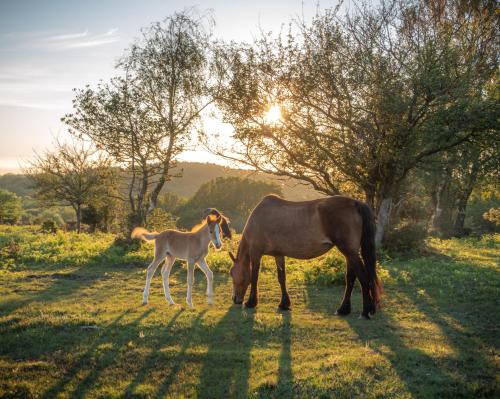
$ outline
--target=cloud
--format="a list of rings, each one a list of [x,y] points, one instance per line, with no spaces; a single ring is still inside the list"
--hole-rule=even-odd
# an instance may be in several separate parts
[[[71,33],[55,35],[44,38],[42,45],[45,44],[49,49],[60,50],[68,50],[78,48],[86,48],[99,46],[119,41],[118,28],[112,28],[104,33],[98,34],[90,34],[87,30],[83,32]]]
[[[0,46],[0,50],[17,51],[24,49],[30,49],[46,51],[61,51],[82,48],[86,48],[100,46],[116,42],[120,40],[118,32],[118,28],[112,28],[102,33],[98,33],[92,34],[87,30],[80,32],[49,32],[45,31],[31,32],[21,32],[1,34],[0,37],[7,39]]]

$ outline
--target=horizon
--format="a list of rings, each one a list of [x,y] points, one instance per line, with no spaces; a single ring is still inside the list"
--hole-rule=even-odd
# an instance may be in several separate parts
[[[52,0],[48,2],[29,1],[25,2],[6,1],[0,5],[0,155],[0,174],[13,173],[22,173],[22,168],[35,152],[49,151],[55,138],[69,138],[69,133],[60,119],[64,114],[72,111],[73,89],[87,85],[94,86],[101,80],[105,81],[116,74],[113,65],[138,35],[139,30],[180,10],[192,8],[201,13],[211,10],[215,21],[214,36],[225,40],[248,41],[261,29],[265,31],[277,31],[292,18],[298,17],[311,18],[320,7],[316,1],[282,0],[271,2],[259,0],[249,4],[245,2],[234,2],[228,5],[221,0],[200,0],[195,2],[151,0],[141,5],[130,0],[124,1],[113,0],[104,3],[94,0],[83,3],[67,3],[61,0]],[[180,155],[179,161],[192,161],[230,166],[229,162],[214,155],[197,144]],[[215,120],[204,119],[208,132],[220,132],[229,139],[232,127]]]

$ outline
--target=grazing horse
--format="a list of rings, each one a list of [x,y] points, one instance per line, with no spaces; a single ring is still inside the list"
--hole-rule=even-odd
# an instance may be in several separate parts
[[[213,304],[213,273],[208,266],[205,259],[208,253],[208,247],[211,241],[218,251],[221,247],[220,226],[221,223],[227,223],[227,219],[217,211],[218,216],[211,214],[207,215],[203,222],[193,228],[191,232],[182,232],[174,230],[167,230],[160,233],[155,232],[151,233],[145,229],[140,227],[135,228],[131,234],[132,238],[136,238],[155,242],[155,255],[154,259],[147,269],[146,283],[143,295],[143,304],[147,304],[151,279],[160,263],[165,259],[165,262],[161,270],[165,294],[166,298],[170,305],[175,304],[171,297],[169,287],[169,278],[171,270],[176,258],[187,260],[187,296],[186,301],[188,306],[192,309],[192,289],[194,281],[194,270],[196,263],[204,273],[207,279],[207,290],[208,304]]]
[[[374,314],[379,305],[382,285],[376,274],[376,264],[373,215],[368,205],[345,196],[334,196],[315,200],[299,202],[288,201],[273,195],[267,195],[253,210],[246,223],[238,249],[237,256],[229,254],[234,264],[230,271],[233,282],[233,300],[237,305],[242,303],[248,286],[251,285],[249,298],[245,304],[248,307],[256,307],[258,300],[257,284],[261,259],[262,255],[270,255],[275,257],[282,296],[279,308],[286,310],[290,308],[290,300],[286,286],[285,256],[301,259],[310,259],[320,256],[336,245],[346,259],[347,265],[345,294],[341,305],[337,310],[337,315],[348,315],[351,310],[350,298],[356,278],[360,280],[363,297],[363,310],[360,317],[368,320],[370,314]]]

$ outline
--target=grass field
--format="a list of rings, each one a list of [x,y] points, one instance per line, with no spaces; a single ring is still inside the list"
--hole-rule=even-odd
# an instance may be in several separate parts
[[[338,269],[341,265],[335,254],[312,262],[290,262],[289,287],[293,309],[289,312],[278,312],[279,290],[272,262],[267,259],[260,283],[260,304],[254,311],[230,304],[231,286],[226,270],[229,264],[224,253],[210,256],[209,264],[219,271],[215,275],[215,305],[206,306],[204,276],[197,270],[193,311],[185,308],[185,267],[177,266],[171,279],[173,296],[179,305],[169,307],[164,298],[159,275],[153,279],[148,306],[141,305],[146,266],[152,255],[151,246],[134,253],[126,253],[112,245],[112,237],[67,234],[39,235],[33,229],[0,227],[0,397],[41,398],[127,397],[218,398],[238,397],[267,398],[353,398],[458,398],[495,397],[499,396],[500,236],[446,241],[430,240],[428,254],[410,259],[384,259],[381,266],[386,292],[383,309],[370,321],[357,320],[361,306],[359,288],[353,294],[353,314],[342,319],[333,314],[342,297],[343,285]],[[335,271],[324,277],[325,265],[331,265]]]

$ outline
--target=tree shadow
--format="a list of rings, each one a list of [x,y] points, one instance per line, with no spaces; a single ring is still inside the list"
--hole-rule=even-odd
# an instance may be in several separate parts
[[[433,284],[417,274],[409,276],[413,271],[406,263],[387,267],[396,282],[386,287],[387,295],[391,296],[390,301],[396,308],[386,307],[376,314],[371,321],[357,320],[356,310],[362,308],[358,290],[353,291],[353,314],[344,318],[350,327],[357,335],[360,341],[387,359],[409,392],[415,397],[457,397],[495,397],[495,365],[485,357],[483,349],[478,344],[485,340],[488,344],[488,338],[484,336],[478,337],[477,318],[470,319],[467,324],[458,321],[453,314],[457,309],[457,300],[465,308],[472,306],[463,298],[454,300],[458,294],[452,285],[439,285],[440,275]],[[418,347],[418,343],[412,344],[410,336],[431,341],[432,337],[423,335],[426,330],[410,330],[397,320],[405,317],[404,308],[408,308],[410,312],[415,310],[423,316],[423,323],[429,322],[438,327],[446,343],[451,347],[453,354],[438,355],[432,353],[430,347],[425,350]],[[307,286],[308,307],[312,310],[334,317],[334,305],[331,300],[332,289]],[[376,370],[367,369],[367,380],[377,380]],[[472,273],[473,266],[460,264],[460,268],[470,268]],[[453,259],[448,259],[452,268],[457,266]],[[444,271],[442,275],[450,278],[449,272]],[[462,292],[465,297],[475,294]]]
[[[253,329],[255,316],[255,310],[241,308],[233,305],[213,328],[207,328],[206,336],[210,343],[207,352],[204,357],[197,389],[197,397],[204,398],[244,398],[248,396],[250,369],[250,353],[254,339]]]
[[[83,289],[90,288],[96,283],[112,278],[106,274],[111,270],[116,271],[117,267],[112,267],[107,264],[103,266],[104,259],[110,259],[116,256],[116,248],[113,244],[97,255],[89,259],[88,262],[77,265],[65,265],[65,268],[72,268],[72,271],[61,273],[60,271],[62,267],[60,264],[52,264],[45,266],[41,266],[33,267],[33,272],[22,278],[22,281],[28,281],[39,280],[44,282],[48,280],[47,284],[43,289],[22,293],[22,298],[8,300],[1,303],[0,317],[8,315],[23,307],[28,306],[36,302],[52,303],[79,293]],[[119,268],[124,265],[118,265]],[[125,268],[123,271],[128,272]]]
[[[86,351],[85,353],[76,359],[60,379],[43,394],[41,398],[53,398],[63,391],[77,377],[80,372],[88,367],[94,362],[94,366],[83,380],[80,381],[72,394],[72,397],[82,397],[89,388],[91,383],[95,381],[103,370],[113,361],[120,349],[132,339],[136,338],[131,331],[135,332],[140,322],[152,312],[152,309],[145,311],[129,323],[122,325],[121,321],[129,311],[123,312],[108,325],[103,328],[103,332]],[[103,353],[98,349],[101,344],[110,344],[112,349],[107,350]],[[76,345],[76,341],[71,344]],[[119,327],[118,331],[115,330]]]
[[[125,397],[133,396],[133,392],[137,386],[144,382],[150,370],[157,366],[162,357],[158,355],[160,350],[172,337],[168,334],[170,334],[171,330],[179,316],[184,312],[184,309],[179,309],[170,320],[166,326],[161,330],[161,335],[159,341],[155,343],[155,348],[145,359],[142,367],[140,371],[130,383],[125,390]]]

